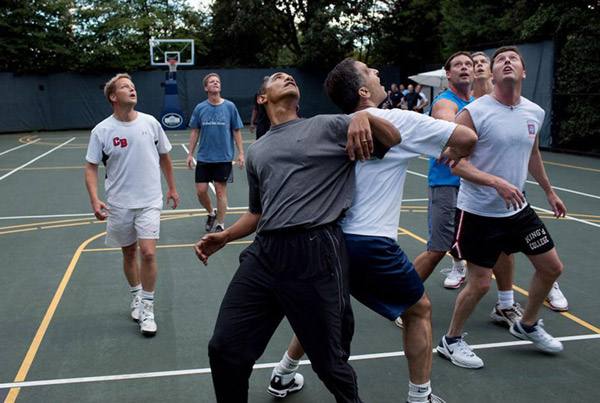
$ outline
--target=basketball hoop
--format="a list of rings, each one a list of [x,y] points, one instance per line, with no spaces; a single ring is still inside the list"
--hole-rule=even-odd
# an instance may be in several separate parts
[[[177,59],[173,58],[171,59],[169,59],[167,63],[168,63],[169,71],[171,73],[172,73],[176,72],[177,68]]]

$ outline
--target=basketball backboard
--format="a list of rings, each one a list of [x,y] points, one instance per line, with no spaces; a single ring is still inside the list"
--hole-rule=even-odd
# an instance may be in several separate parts
[[[177,66],[193,66],[195,61],[194,40],[190,39],[153,39],[155,38],[149,40],[150,48],[150,60],[152,66],[169,66],[169,60],[177,60]]]

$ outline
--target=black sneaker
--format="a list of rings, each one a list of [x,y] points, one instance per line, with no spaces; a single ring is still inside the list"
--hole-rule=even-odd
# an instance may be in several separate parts
[[[213,209],[213,211],[211,215],[210,213],[207,217],[205,228],[206,233],[207,232],[211,232],[215,223],[216,219],[216,209]]]
[[[302,389],[304,383],[304,379],[302,375],[296,372],[289,374],[282,375],[278,374],[273,370],[271,377],[270,384],[267,390],[269,394],[275,397],[282,398],[286,397],[288,393],[292,393],[298,391]]]

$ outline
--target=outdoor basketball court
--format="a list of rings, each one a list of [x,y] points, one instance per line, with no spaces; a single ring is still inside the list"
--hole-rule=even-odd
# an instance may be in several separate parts
[[[235,241],[209,260],[207,268],[198,261],[190,247],[204,232],[205,215],[196,199],[192,173],[185,165],[188,131],[168,132],[181,204],[177,210],[164,212],[157,258],[159,267],[155,312],[159,329],[155,338],[144,338],[129,316],[130,297],[122,271],[120,250],[104,245],[105,223],[97,222],[91,213],[83,177],[84,158],[89,136],[87,131],[0,135],[0,244],[1,256],[0,285],[0,400],[7,402],[214,402],[207,348],[223,293],[237,267],[238,255],[251,239]],[[527,342],[514,339],[505,328],[492,324],[488,316],[497,298],[494,286],[467,322],[468,341],[485,362],[483,370],[461,369],[434,354],[432,381],[434,392],[449,402],[600,402],[600,388],[596,385],[600,371],[600,186],[600,160],[561,154],[543,153],[546,171],[569,211],[568,219],[552,219],[543,191],[533,182],[527,182],[527,196],[551,232],[566,269],[559,283],[569,302],[570,312],[560,314],[545,308],[540,312],[549,332],[564,342],[565,351],[557,356],[544,355]],[[356,323],[351,362],[357,372],[361,396],[365,402],[403,402],[407,392],[407,372],[399,328],[353,301]],[[427,236],[427,189],[426,184],[427,160],[415,158],[409,169],[399,230],[399,243],[411,259],[424,249]],[[272,367],[279,361],[292,333],[284,320],[250,378],[250,402],[273,402],[266,389]],[[457,291],[443,289],[440,269],[450,262],[446,260],[425,284],[433,305],[434,345],[448,327]],[[296,403],[334,402],[307,362],[300,369],[306,380],[304,389],[284,400]],[[246,209],[247,191],[245,172],[234,168],[235,182],[229,186],[229,225]],[[515,280],[516,300],[524,305],[532,268],[525,257],[518,255]],[[253,135],[244,131],[245,147],[252,143]]]

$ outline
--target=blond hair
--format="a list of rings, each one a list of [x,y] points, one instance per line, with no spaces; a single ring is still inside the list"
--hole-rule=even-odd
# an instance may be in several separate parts
[[[130,80],[131,80],[131,76],[129,74],[125,73],[119,73],[106,82],[104,88],[104,94],[109,103],[112,105],[112,101],[110,100],[110,96],[116,92],[116,83],[119,79],[126,78]]]

